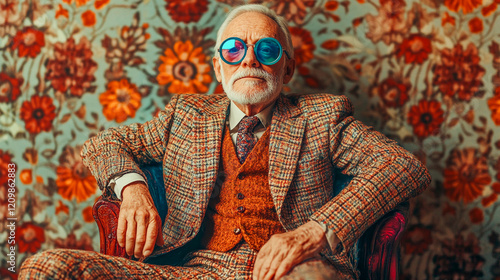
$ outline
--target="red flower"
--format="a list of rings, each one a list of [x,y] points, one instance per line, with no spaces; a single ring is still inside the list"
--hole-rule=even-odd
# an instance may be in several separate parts
[[[422,254],[429,249],[430,243],[431,245],[433,241],[430,229],[424,227],[420,225],[413,225],[406,231],[403,239],[402,244],[405,249],[405,253],[410,254]]]
[[[297,67],[298,66],[311,60],[314,56],[313,52],[316,48],[312,37],[310,31],[299,27],[288,27],[291,34],[295,57]]]
[[[19,79],[11,77],[2,71],[0,74],[0,102],[6,102],[4,103],[12,102],[16,101],[19,96],[21,93],[20,89],[20,85],[23,83],[23,79],[19,77]]]
[[[41,96],[36,95],[31,98],[31,101],[24,101],[20,110],[20,116],[25,122],[25,126],[28,131],[33,134],[41,133],[39,132],[43,131],[50,131],[52,128],[52,122],[55,117],[55,107],[51,98],[47,96]]]
[[[40,53],[41,49],[45,44],[44,33],[40,31],[30,27],[26,27],[22,29],[24,30],[19,30],[13,39],[12,47],[11,45],[12,50],[18,49],[18,56],[23,57],[28,56],[34,58]]]
[[[429,54],[432,50],[431,41],[429,38],[421,36],[417,34],[413,34],[406,38],[405,38],[399,47],[399,50],[396,56],[400,57],[404,55],[405,59],[405,63],[409,64],[415,62],[421,64],[427,59]]]
[[[460,100],[469,101],[475,93],[479,91],[479,87],[483,86],[482,78],[486,70],[479,64],[480,60],[477,48],[474,44],[470,43],[465,51],[464,50],[461,44],[457,44],[453,49],[444,49],[441,54],[441,64],[436,65],[434,68],[434,76],[433,83],[439,86],[440,91],[446,95],[451,97],[456,95]]]
[[[9,172],[8,171],[8,166],[9,164],[13,164],[12,159],[12,154],[7,151],[4,151],[0,149],[0,186],[6,185],[8,182],[9,177],[8,176]]]
[[[484,215],[483,211],[479,208],[475,207],[469,212],[469,216],[472,223],[474,224],[478,224],[482,223],[484,219]]]
[[[29,252],[31,253],[35,253],[41,248],[41,244],[45,242],[45,233],[43,228],[34,224],[31,222],[26,222],[20,226],[17,231],[17,237],[19,253]]]
[[[446,195],[453,201],[458,201],[463,200],[464,203],[469,203],[473,201],[481,195],[485,186],[487,186],[492,180],[489,173],[489,169],[486,157],[480,154],[478,150],[474,148],[467,148],[460,150],[456,149],[452,151],[447,161],[447,166],[444,171],[444,187]]]
[[[48,60],[46,68],[47,70],[45,78],[51,81],[53,87],[58,91],[63,93],[69,90],[71,95],[81,97],[87,90],[92,92],[96,89],[90,85],[95,79],[94,75],[93,75],[97,68],[96,62],[92,60],[92,53],[90,43],[86,37],[82,37],[79,43],[75,44],[74,38],[70,38],[66,43],[56,43],[54,47],[54,57]]]
[[[476,17],[475,17],[469,21],[469,28],[472,33],[480,33],[482,32],[484,28],[483,26],[483,22],[480,18]]]
[[[497,201],[498,197],[499,196],[495,193],[492,193],[492,194],[487,197],[486,197],[481,200],[481,204],[485,207],[488,207],[492,205]]]
[[[198,22],[202,16],[208,9],[208,0],[193,0],[189,1],[177,0],[165,0],[167,3],[165,7],[168,11],[170,16],[174,21],[187,23],[192,22]]]
[[[443,116],[444,112],[441,108],[441,104],[439,102],[432,100],[433,101],[421,100],[418,104],[411,107],[408,116],[408,121],[413,127],[415,135],[420,138],[424,138],[430,135],[436,135],[439,131],[440,127],[444,120]]]
[[[386,78],[375,90],[378,94],[386,106],[391,107],[401,107],[409,100],[408,91],[412,87],[408,84],[404,84],[399,82],[392,78]]]

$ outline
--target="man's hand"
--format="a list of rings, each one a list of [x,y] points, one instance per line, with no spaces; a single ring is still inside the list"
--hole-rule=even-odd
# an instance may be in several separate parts
[[[324,231],[316,221],[311,221],[290,232],[273,235],[266,244],[262,247],[257,256],[253,272],[253,280],[270,279],[278,279],[286,274],[296,265],[309,258],[316,256],[327,243]]]
[[[126,253],[130,256],[134,255],[136,258],[147,257],[152,253],[155,244],[162,246],[163,244],[161,221],[147,186],[142,182],[136,182],[125,187],[122,193],[122,201],[119,215],[117,233],[117,239],[118,243],[121,247],[125,247]]]

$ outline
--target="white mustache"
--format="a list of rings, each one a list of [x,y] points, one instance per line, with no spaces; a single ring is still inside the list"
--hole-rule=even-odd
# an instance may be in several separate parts
[[[272,81],[273,79],[272,75],[268,73],[261,69],[251,68],[253,69],[245,69],[238,72],[234,74],[233,75],[230,79],[228,83],[228,84],[233,85],[236,80],[247,77],[252,77],[261,78],[268,82]]]

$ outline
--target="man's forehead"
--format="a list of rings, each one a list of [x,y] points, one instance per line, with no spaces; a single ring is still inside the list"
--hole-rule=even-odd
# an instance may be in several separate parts
[[[274,20],[267,16],[263,14],[255,12],[246,12],[239,15],[229,22],[223,34],[223,38],[236,37],[240,38],[250,36],[254,39],[258,39],[266,37],[271,37],[280,40],[280,34],[278,24]]]

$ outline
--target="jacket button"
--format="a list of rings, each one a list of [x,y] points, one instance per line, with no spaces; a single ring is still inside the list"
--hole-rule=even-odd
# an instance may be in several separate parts
[[[246,209],[245,208],[244,206],[239,206],[237,209],[238,212],[240,213],[244,213]]]
[[[245,196],[241,193],[238,193],[237,196],[237,198],[241,200],[244,199]]]
[[[235,228],[233,232],[235,232],[233,233],[237,235],[241,233],[241,229],[239,228]]]

